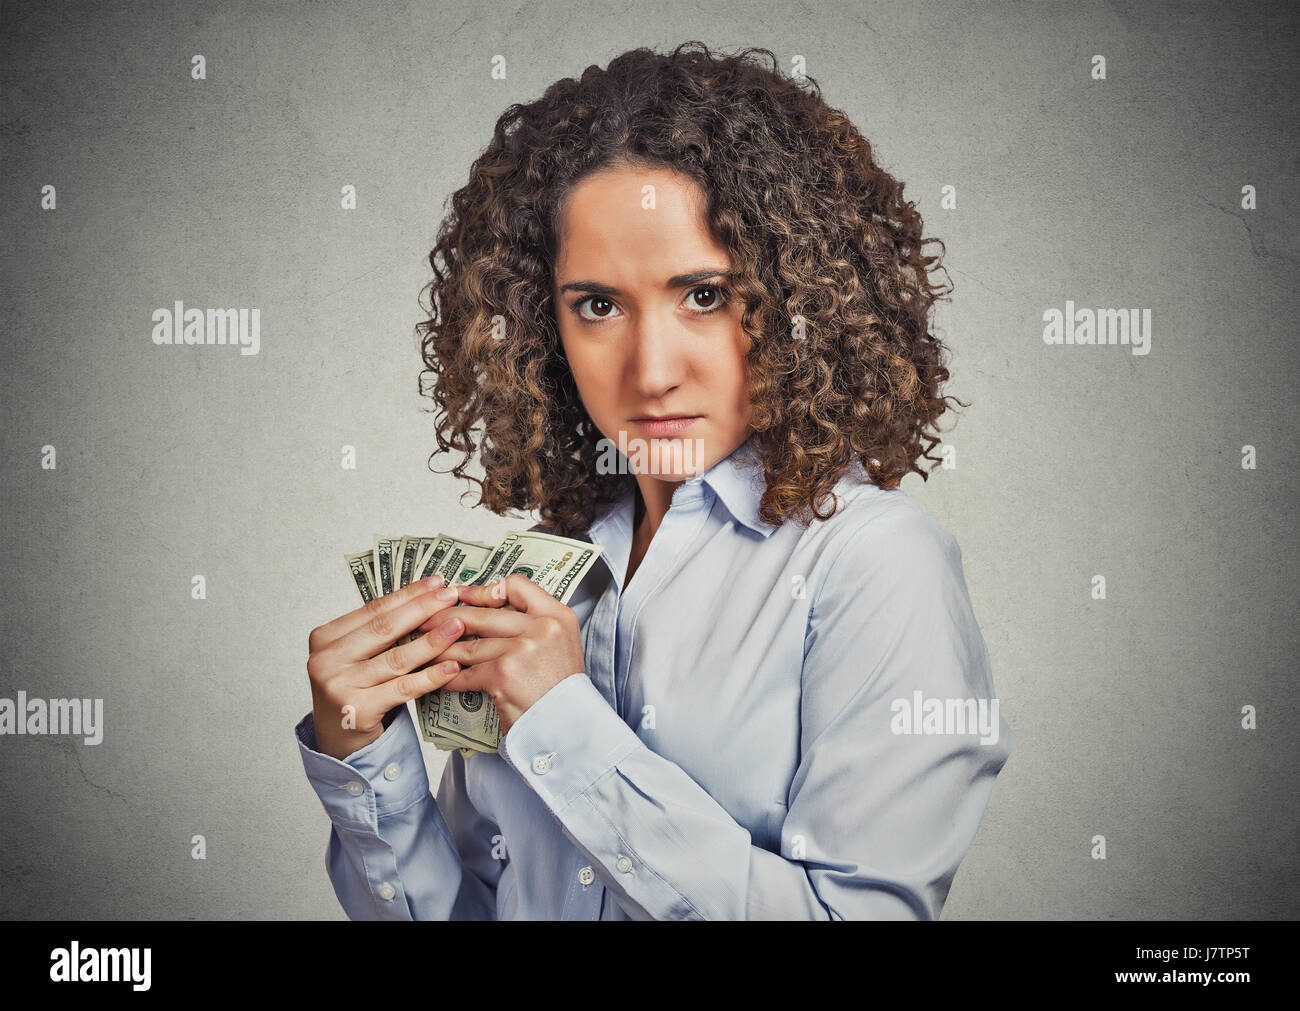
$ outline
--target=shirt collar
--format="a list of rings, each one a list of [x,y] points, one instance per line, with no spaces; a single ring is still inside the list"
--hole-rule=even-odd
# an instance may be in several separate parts
[[[702,486],[707,485],[721,501],[733,518],[765,538],[778,528],[765,522],[758,515],[765,484],[761,462],[749,438],[735,450],[703,473],[683,483],[674,495],[675,500],[701,493]],[[602,533],[617,528],[630,540],[632,513],[631,505],[634,500],[635,486],[630,484],[626,492],[591,524],[590,533],[598,544]]]
[[[712,467],[697,479],[708,485],[727,508],[734,519],[766,538],[778,528],[774,525],[764,522],[759,516],[759,509],[765,488],[765,482],[761,460],[753,448],[751,439],[747,439],[730,455]]]

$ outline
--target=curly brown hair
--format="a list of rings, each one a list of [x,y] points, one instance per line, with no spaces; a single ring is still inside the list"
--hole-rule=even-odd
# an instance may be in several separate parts
[[[732,290],[742,302],[751,388],[753,445],[762,459],[766,484],[759,515],[770,524],[828,518],[839,508],[831,489],[856,459],[880,488],[895,488],[909,470],[929,476],[918,464],[941,440],[929,431],[947,408],[939,387],[948,379],[945,345],[928,330],[931,305],[953,289],[930,285],[940,256],[922,256],[922,228],[921,214],[903,198],[903,184],[875,163],[871,146],[842,112],[824,103],[816,79],[783,77],[770,50],[748,48],[728,57],[689,41],[666,55],[641,47],[551,85],[537,102],[509,106],[460,190],[430,252],[429,317],[417,324],[423,362],[419,388],[438,405],[436,456],[453,449],[466,454],[450,473],[480,484],[479,503],[496,513],[537,509],[546,527],[569,535],[586,530],[603,506],[617,499],[635,476],[597,473],[600,434],[585,410],[563,354],[553,302],[553,274],[564,199],[577,182],[600,169],[622,163],[668,167],[693,179],[707,196],[707,227],[733,258]],[[480,421],[482,481],[465,473]]]

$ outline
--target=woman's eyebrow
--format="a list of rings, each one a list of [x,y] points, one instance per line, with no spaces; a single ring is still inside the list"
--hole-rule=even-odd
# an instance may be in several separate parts
[[[705,267],[686,273],[672,276],[665,282],[665,288],[671,289],[697,283],[714,278],[730,279],[730,275],[727,269]],[[558,290],[562,293],[569,290],[604,295],[618,295],[622,293],[615,287],[594,281],[575,281],[562,284]]]

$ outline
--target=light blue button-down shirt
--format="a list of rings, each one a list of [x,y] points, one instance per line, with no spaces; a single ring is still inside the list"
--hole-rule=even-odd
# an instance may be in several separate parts
[[[755,458],[748,442],[703,474],[680,485],[630,585],[623,586],[631,547],[634,498],[631,491],[593,523],[588,539],[605,550],[569,603],[581,621],[586,671],[559,682],[519,718],[493,754],[448,757],[436,799],[431,796],[418,733],[406,707],[378,739],[341,762],[316,751],[311,713],[294,728],[305,770],[332,822],[325,867],[344,911],[353,919],[936,919],[1010,750],[1013,735],[995,699],[986,647],[973,615],[956,541],[901,489],[880,490],[857,468],[835,488],[842,507],[830,520],[772,527],[757,517],[763,478],[740,467]]]

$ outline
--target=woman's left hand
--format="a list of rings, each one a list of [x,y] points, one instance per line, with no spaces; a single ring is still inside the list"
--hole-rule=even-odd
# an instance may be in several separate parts
[[[465,634],[479,635],[479,639],[454,643],[430,663],[456,660],[464,669],[442,687],[452,691],[482,690],[491,696],[499,713],[502,735],[549,689],[571,675],[586,672],[578,619],[575,612],[524,576],[516,573],[488,586],[459,586],[461,605],[437,615],[437,619],[457,618],[463,622]]]

